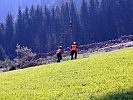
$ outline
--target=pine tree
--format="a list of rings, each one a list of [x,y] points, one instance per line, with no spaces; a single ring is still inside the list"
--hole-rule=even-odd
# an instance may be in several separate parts
[[[51,18],[49,9],[48,9],[46,5],[44,11],[44,18],[45,16],[44,21],[45,34],[47,39],[47,44],[46,42],[47,46],[46,45],[47,48],[47,52],[51,51],[51,45],[52,41],[51,36]]]
[[[43,14],[42,7],[41,7],[38,5],[35,11],[35,24],[36,28],[34,42],[36,47],[33,49],[36,49],[36,52],[41,53],[43,52],[43,49],[45,45],[43,44],[45,43],[43,39],[44,38],[43,27],[44,29],[43,24]]]
[[[67,1],[66,3],[62,2],[61,9],[61,41],[63,45],[63,47],[67,47],[70,46],[70,45],[72,42],[73,37],[72,36],[73,32],[71,30],[69,26],[70,26],[70,21],[72,20],[71,17],[72,17],[71,14],[71,2],[70,5]]]
[[[30,42],[32,41],[30,31],[30,24],[29,11],[28,7],[26,7],[23,13],[23,34],[22,32],[23,36],[23,42],[24,40],[23,45],[23,46],[27,46],[31,48],[31,46]]]
[[[122,8],[121,17],[122,22],[123,26],[122,24],[121,29],[123,32],[121,33],[124,33],[126,35],[133,34],[132,31],[133,33],[132,29],[133,25],[133,1],[131,0],[124,0],[122,1],[118,0],[120,4],[121,10]]]
[[[50,49],[55,50],[57,46],[57,29],[55,28],[58,28],[57,25],[58,24],[56,20],[55,11],[54,5],[52,8],[51,15],[51,32],[52,44],[51,43],[52,48]]]
[[[24,29],[24,27],[23,14],[20,7],[19,6],[18,13],[17,20],[15,24],[15,35],[16,39],[15,37],[16,43],[17,44],[25,45],[24,44],[23,39],[24,35],[23,37]]]
[[[13,37],[14,33],[13,20],[13,16],[10,14],[8,14],[6,19],[5,30],[5,37],[4,46],[6,51],[10,58],[11,57],[12,59],[14,52],[15,46],[13,44]]]
[[[6,59],[7,56],[4,48],[3,49],[5,37],[4,36],[5,32],[5,28],[3,23],[0,23],[0,60],[2,60]]]
[[[97,6],[98,6],[95,1],[96,0],[90,0],[89,11],[89,16],[90,30],[90,39],[89,37],[91,44],[93,42],[97,42],[97,37],[96,39],[97,35],[98,23],[98,13]]]
[[[4,26],[1,22],[0,24],[0,44],[3,45],[4,37]]]
[[[60,45],[61,45],[61,36],[62,38],[61,33],[61,11],[59,7],[60,6],[56,6],[55,11],[55,19],[56,23],[55,21],[56,26],[55,24],[56,28],[56,40],[57,44],[56,47]]]
[[[33,4],[29,10],[29,31],[30,41],[29,45],[31,46],[29,46],[32,50],[33,48],[33,52],[36,52],[36,48],[35,50],[36,46],[34,40],[35,39],[36,29],[36,23],[35,25],[36,21],[35,14],[35,10],[36,10],[34,6],[33,7]]]
[[[82,36],[81,34],[81,39],[80,43],[85,44],[90,43],[87,41],[91,41],[89,40],[90,38],[90,34],[89,36],[90,31],[90,27],[89,16],[88,5],[86,1],[84,0],[82,0],[82,2],[80,12],[80,16],[81,26],[81,30]]]

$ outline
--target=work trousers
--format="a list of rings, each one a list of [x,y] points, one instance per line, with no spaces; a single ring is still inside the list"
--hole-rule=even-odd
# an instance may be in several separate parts
[[[71,53],[71,60],[75,59],[73,58],[77,59],[77,51],[76,50],[72,50]],[[75,56],[75,57],[74,58],[74,56]]]
[[[62,61],[62,57],[61,53],[58,53],[57,56],[57,62],[60,62],[61,59]]]

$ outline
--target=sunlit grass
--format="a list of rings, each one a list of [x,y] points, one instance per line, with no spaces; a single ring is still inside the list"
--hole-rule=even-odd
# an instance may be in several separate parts
[[[89,58],[80,59],[71,61],[67,61],[59,63],[52,64],[39,66],[38,67],[23,69],[19,70],[10,72],[0,73],[0,99],[3,100],[85,100],[106,99],[106,97],[111,94],[119,93],[124,93],[129,90],[129,91],[133,91],[133,48],[127,48],[129,49],[125,49],[108,53],[99,54],[90,56]],[[107,99],[111,99],[110,95]],[[125,94],[120,94],[123,95]]]

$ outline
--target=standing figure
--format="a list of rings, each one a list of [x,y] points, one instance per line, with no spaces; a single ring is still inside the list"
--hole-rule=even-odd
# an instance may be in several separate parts
[[[62,46],[59,46],[59,48],[56,52],[57,58],[57,62],[61,62],[59,61],[62,60]]]
[[[74,43],[71,45],[71,60],[73,60],[73,58],[74,54],[76,56],[74,58],[77,59],[77,47],[76,42],[72,42]]]

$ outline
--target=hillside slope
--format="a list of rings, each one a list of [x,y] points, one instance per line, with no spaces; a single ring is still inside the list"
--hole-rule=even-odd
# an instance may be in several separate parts
[[[32,68],[3,73],[0,73],[0,100],[69,100],[87,100],[98,99],[107,100],[117,98],[118,100],[130,98],[130,99],[133,98],[133,48],[126,48],[128,49],[124,49],[107,53],[100,54],[96,55],[93,55],[88,58],[75,60],[73,61],[69,61],[63,62],[59,64],[54,64],[44,65]]]

